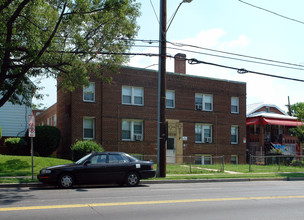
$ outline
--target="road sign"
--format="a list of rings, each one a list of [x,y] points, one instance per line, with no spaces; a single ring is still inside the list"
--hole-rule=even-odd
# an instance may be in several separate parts
[[[29,137],[35,137],[35,117],[36,116],[32,115],[27,116],[29,117],[29,134],[28,132]]]

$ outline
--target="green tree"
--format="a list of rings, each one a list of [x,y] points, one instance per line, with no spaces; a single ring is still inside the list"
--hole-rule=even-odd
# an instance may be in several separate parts
[[[296,117],[301,121],[303,122],[304,118],[304,103],[302,102],[301,102],[291,105],[291,109],[292,115]],[[290,132],[296,136],[299,140],[299,141],[303,143],[304,141],[304,127],[303,125],[295,128],[290,129]]]
[[[304,102],[301,102],[291,105],[291,111],[292,115],[296,117],[300,120],[304,120]]]
[[[132,0],[0,0],[0,107],[8,100],[14,103],[31,105],[28,101],[36,90],[35,96],[41,98],[37,90],[42,89],[37,85],[33,85],[29,79],[33,77],[61,77],[59,87],[68,91],[72,91],[77,87],[84,85],[89,85],[89,74],[93,74],[104,80],[110,80],[110,77],[105,77],[104,72],[115,72],[122,63],[126,62],[128,58],[122,54],[130,49],[131,45],[130,41],[137,33],[138,27],[135,20],[139,15],[139,4]],[[21,100],[22,96],[27,98]]]

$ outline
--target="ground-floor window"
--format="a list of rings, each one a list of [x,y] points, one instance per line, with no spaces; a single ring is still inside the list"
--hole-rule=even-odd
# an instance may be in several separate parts
[[[83,120],[83,139],[94,139],[95,137],[95,118],[93,117],[84,117]]]
[[[236,155],[231,155],[231,164],[238,164],[238,156]]]
[[[129,141],[142,141],[143,139],[143,121],[139,120],[131,120],[127,119],[129,120],[122,120],[122,140]]]
[[[212,163],[212,155],[195,155],[195,164],[200,165],[211,165]]]

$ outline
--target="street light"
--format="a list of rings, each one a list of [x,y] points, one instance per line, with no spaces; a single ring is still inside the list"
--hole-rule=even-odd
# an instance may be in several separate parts
[[[167,0],[160,0],[160,14],[159,37],[159,55],[160,53],[159,60],[158,87],[158,122],[157,145],[158,149],[157,156],[157,177],[166,177],[166,121],[165,117],[166,99],[166,34],[176,14],[180,7],[184,3],[189,3],[193,0],[184,0],[180,3],[170,21],[168,28],[166,28],[167,10]]]

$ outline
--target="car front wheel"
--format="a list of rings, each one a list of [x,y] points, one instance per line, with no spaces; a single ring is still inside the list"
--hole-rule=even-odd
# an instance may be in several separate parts
[[[135,172],[130,172],[127,176],[126,180],[126,184],[129,186],[137,186],[139,184],[140,180],[140,179],[139,175]]]
[[[72,188],[74,184],[74,179],[73,175],[72,175],[68,173],[66,173],[62,174],[59,178],[58,182],[58,186],[61,188],[66,188],[64,189],[71,188]]]

